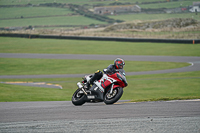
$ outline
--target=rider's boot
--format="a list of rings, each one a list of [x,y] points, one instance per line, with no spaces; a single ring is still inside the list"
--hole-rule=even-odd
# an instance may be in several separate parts
[[[87,83],[86,81],[86,85],[83,87],[88,90],[89,90],[91,83],[92,85],[95,80],[99,80],[103,75],[103,73],[102,72],[98,70],[98,71],[95,72],[95,73]]]

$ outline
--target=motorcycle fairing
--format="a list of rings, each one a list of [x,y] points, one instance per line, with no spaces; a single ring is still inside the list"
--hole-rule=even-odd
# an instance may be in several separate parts
[[[97,101],[103,101],[104,97],[103,96],[104,92],[101,91],[99,87],[95,84],[88,90],[91,91],[91,94],[87,95],[87,97],[86,101],[89,102],[90,102],[90,101],[95,99]]]
[[[113,89],[120,87],[120,85],[113,85]]]
[[[126,80],[124,76],[123,76],[119,73],[115,73],[111,75],[108,76],[112,79],[115,79],[114,83],[115,82],[117,82],[120,86],[124,88],[126,86],[127,86]]]
[[[109,80],[105,80],[105,81],[101,83],[101,85],[104,89],[110,85],[111,84],[113,83]]]

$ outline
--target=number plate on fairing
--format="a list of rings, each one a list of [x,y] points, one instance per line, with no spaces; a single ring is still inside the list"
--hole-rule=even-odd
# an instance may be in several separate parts
[[[87,98],[90,99],[95,99],[95,96],[93,95],[88,95]]]

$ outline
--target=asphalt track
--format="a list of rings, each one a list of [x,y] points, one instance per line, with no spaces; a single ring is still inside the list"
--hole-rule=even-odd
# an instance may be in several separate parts
[[[15,132],[24,133],[31,132],[36,133],[53,132],[80,133],[147,133],[200,133],[200,100],[188,100],[186,101],[170,101],[166,102],[162,101],[154,102],[127,103],[121,101],[116,104],[112,105],[106,105],[102,103],[87,103],[82,106],[75,106],[69,101],[64,101],[38,102],[18,102],[0,103],[0,132],[5,133],[9,132],[11,133]]]
[[[18,132],[22,133],[33,132],[56,132],[79,133],[99,133],[103,132],[116,133],[155,133],[166,133],[171,132],[176,133],[200,133],[200,100],[184,100],[182,101],[170,101],[166,102],[162,101],[154,102],[126,103],[126,101],[120,101],[116,104],[112,105],[106,105],[102,103],[92,103],[94,104],[87,103],[79,107],[72,105],[71,101],[33,102],[0,102],[0,132]],[[75,59],[98,60],[113,60],[117,57],[121,57],[125,60],[136,61],[153,61],[176,62],[187,62],[191,64],[189,67],[165,70],[142,72],[130,72],[125,74],[130,75],[151,74],[164,73],[174,73],[179,72],[200,71],[200,57],[154,56],[142,56],[108,55],[88,55],[56,54],[14,54],[0,53],[0,58],[35,58],[58,59]],[[37,78],[74,77],[79,77],[83,74],[69,75],[29,75],[17,76],[19,75],[0,76],[0,78]]]

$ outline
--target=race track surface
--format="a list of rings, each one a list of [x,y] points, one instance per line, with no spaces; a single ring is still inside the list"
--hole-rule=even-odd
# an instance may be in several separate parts
[[[0,103],[0,132],[18,132],[22,133],[31,132],[41,132],[39,133],[48,132],[87,133],[99,133],[103,132],[116,133],[145,133],[154,132],[159,133],[163,132],[182,133],[200,133],[200,100],[187,100],[185,101],[173,101],[163,102],[165,101],[151,102],[128,103],[121,101],[113,105],[106,105],[102,103],[87,103],[82,106],[74,106],[70,101],[38,102],[18,102]]]
[[[81,133],[103,133],[107,132],[112,133],[185,133],[200,133],[200,100],[185,100],[181,101],[172,101],[164,102],[166,101],[150,102],[128,103],[125,101],[120,101],[113,105],[106,105],[102,103],[87,103],[82,106],[75,106],[69,101],[31,102],[0,102],[0,132],[15,132],[24,133],[31,132],[35,133],[54,132]],[[62,54],[16,54],[0,53],[0,58],[34,58],[57,59],[74,59],[97,60],[113,60],[118,57],[131,61],[143,61],[176,62],[187,62],[191,64],[189,67],[180,68],[165,70],[141,72],[129,72],[125,74],[130,75],[152,74],[163,73],[174,73],[179,72],[200,71],[200,57],[190,57],[168,56],[140,56],[118,55],[84,55]],[[72,77],[81,77],[85,74],[65,74],[63,75],[2,75],[0,78],[49,78]]]

